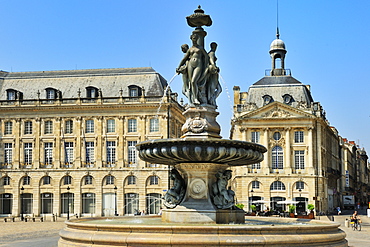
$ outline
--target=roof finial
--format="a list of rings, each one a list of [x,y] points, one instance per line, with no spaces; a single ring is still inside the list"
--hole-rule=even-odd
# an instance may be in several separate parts
[[[278,0],[277,1],[277,31],[276,36],[278,40],[280,36],[279,29],[279,19],[278,16],[279,18],[278,12],[279,8],[278,10]]]

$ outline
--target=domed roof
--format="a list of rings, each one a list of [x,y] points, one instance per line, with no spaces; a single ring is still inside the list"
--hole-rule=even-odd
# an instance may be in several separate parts
[[[285,50],[285,43],[280,39],[279,38],[275,39],[271,44],[270,47],[270,51],[275,50]]]

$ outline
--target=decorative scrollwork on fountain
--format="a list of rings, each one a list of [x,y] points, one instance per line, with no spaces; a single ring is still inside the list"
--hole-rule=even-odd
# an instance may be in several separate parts
[[[185,181],[180,174],[176,169],[172,169],[170,173],[170,179],[174,181],[174,183],[173,187],[169,190],[167,192],[164,196],[164,205],[168,208],[174,208],[179,204],[180,204],[185,195],[186,187]]]
[[[220,209],[228,209],[234,206],[234,200],[235,192],[229,189],[227,189],[228,180],[230,180],[232,176],[231,173],[233,172],[230,170],[229,170],[222,171],[218,171],[215,176],[216,176],[217,180],[212,186],[212,192],[213,192],[212,196],[213,202],[216,207]]]

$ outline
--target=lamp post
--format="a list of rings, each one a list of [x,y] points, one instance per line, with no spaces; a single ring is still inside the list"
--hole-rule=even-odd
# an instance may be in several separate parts
[[[70,191],[69,193],[70,188],[68,185],[67,190],[67,220],[69,220],[69,216],[70,210],[69,211],[70,204],[69,206],[70,202]]]
[[[23,195],[24,189],[23,185],[20,190],[21,190],[21,195],[20,193],[21,197],[21,221],[25,220],[24,219],[23,210],[23,198],[24,200]]]
[[[299,200],[302,200],[301,199],[301,194],[302,190],[300,187],[298,191],[299,191]],[[304,210],[306,210],[305,200],[304,203]],[[299,202],[300,202],[301,201],[299,201]]]
[[[118,216],[117,211],[117,188],[115,185],[114,190],[115,199],[114,206],[114,216]]]

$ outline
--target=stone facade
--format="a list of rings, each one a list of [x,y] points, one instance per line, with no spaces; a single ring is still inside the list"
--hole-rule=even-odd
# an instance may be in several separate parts
[[[265,154],[263,163],[235,168],[234,174],[236,174],[232,185],[236,192],[236,200],[240,203],[250,206],[253,202],[261,211],[268,207],[278,211],[286,211],[289,204],[278,201],[294,201],[297,212],[306,212],[308,204],[314,204],[316,211],[332,212],[333,208],[343,205],[341,194],[346,194],[346,190],[343,184],[346,162],[352,162],[354,167],[362,167],[351,170],[351,178],[355,181],[361,181],[362,187],[362,193],[369,188],[368,176],[369,172],[366,151],[362,157],[362,164],[354,165],[359,160],[356,156],[356,151],[349,150],[351,158],[343,155],[343,142],[336,129],[329,124],[324,111],[320,103],[313,100],[309,85],[305,85],[291,76],[290,70],[285,69],[284,61],[286,52],[284,42],[278,38],[272,42],[270,49],[272,61],[272,68],[267,75],[249,87],[249,92],[241,92],[238,86],[234,86],[234,115],[232,121],[231,138],[235,140],[251,141],[264,145],[269,150]],[[355,197],[357,201],[362,203],[366,201],[364,198]],[[356,178],[356,172],[359,168],[361,171]],[[276,66],[279,59],[281,67]]]
[[[0,215],[52,215],[105,216],[134,214],[137,210],[152,214],[158,213],[162,204],[161,199],[168,184],[168,166],[143,162],[137,156],[135,144],[145,140],[180,137],[182,124],[186,121],[182,114],[183,108],[177,101],[177,95],[169,90],[165,93],[167,83],[153,68],[133,68],[131,69],[105,69],[89,70],[0,73],[0,126],[1,130],[0,149]]]

